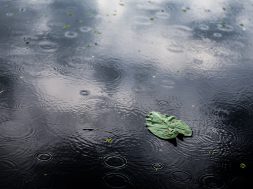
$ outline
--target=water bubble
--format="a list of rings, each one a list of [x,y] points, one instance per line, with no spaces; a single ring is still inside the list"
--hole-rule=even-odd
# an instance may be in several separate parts
[[[50,52],[54,52],[58,49],[58,45],[56,43],[49,41],[41,41],[40,43],[39,41],[39,46],[43,51]]]
[[[70,38],[76,38],[78,35],[78,33],[71,31],[66,31],[64,34],[65,37]]]
[[[41,161],[48,161],[52,159],[52,155],[48,153],[42,153],[37,155],[37,159]]]
[[[80,26],[80,31],[86,33],[91,31],[93,29],[91,27],[83,26],[81,28]]]
[[[110,174],[106,174],[103,178],[104,181],[107,186],[113,188],[124,188],[128,186],[129,184],[129,178],[125,175],[118,173],[108,173]]]
[[[90,94],[88,90],[81,90],[80,93],[80,95],[84,96],[88,96]]]
[[[110,156],[106,156],[104,159],[104,162],[107,167],[116,169],[120,169],[126,166],[127,162],[126,158],[123,157],[119,155],[108,155]]]

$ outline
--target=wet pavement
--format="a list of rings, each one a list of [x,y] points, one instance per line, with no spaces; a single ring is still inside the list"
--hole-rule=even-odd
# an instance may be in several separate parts
[[[99,188],[198,189],[252,188],[253,170],[253,126],[253,26],[252,22],[253,10],[253,2],[234,0],[203,1],[199,0],[150,0],[70,0],[1,0],[0,15],[0,189],[46,189]],[[150,133],[145,126],[145,117],[149,111],[157,111],[176,116],[186,122],[193,130],[193,137],[166,141],[159,139]]]

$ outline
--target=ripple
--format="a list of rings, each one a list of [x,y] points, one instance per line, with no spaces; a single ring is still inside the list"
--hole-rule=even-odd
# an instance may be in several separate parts
[[[209,26],[205,24],[200,24],[199,27],[200,30],[205,31],[209,30]]]
[[[175,84],[175,82],[169,79],[163,79],[160,81],[160,85],[166,88],[170,88],[170,89],[174,88]]]
[[[92,28],[87,26],[82,26],[81,28],[80,26],[80,31],[84,33],[86,33],[92,31]]]
[[[187,183],[191,181],[192,179],[192,175],[189,173],[185,171],[179,170],[175,170],[177,171],[173,171],[171,174],[171,179],[176,182],[183,183],[181,182],[186,183]]]
[[[180,112],[178,112],[182,107],[183,106],[182,101],[181,99],[175,96],[169,96],[165,99],[159,100],[161,99],[156,100],[156,102],[159,107],[159,111],[162,112],[170,112],[174,114],[175,115],[176,115]]]
[[[87,96],[91,93],[87,90],[81,90],[80,93],[80,95],[85,96]]]
[[[40,161],[48,161],[52,159],[52,155],[48,153],[39,153],[41,154],[37,154],[36,158]]]
[[[171,16],[169,14],[165,12],[159,12],[161,11],[158,12],[155,14],[157,18],[163,19],[167,19]]]
[[[78,33],[71,31],[66,31],[64,34],[65,37],[67,38],[71,38],[72,39],[77,37],[78,35]]]
[[[185,141],[178,143],[178,147],[176,149],[177,153],[182,155],[185,158],[206,159],[208,158],[209,160],[214,161],[219,161],[221,157],[226,157],[230,155],[232,146],[234,141],[236,141],[237,136],[232,132],[225,130],[212,128],[211,125],[208,127],[205,122],[203,124],[200,120],[195,123],[198,125],[202,125],[202,129],[197,131],[198,132],[194,132],[194,137],[190,139],[186,138],[184,139]],[[193,123],[189,122],[189,125],[193,125],[195,127],[197,126]],[[213,124],[211,122],[207,124]],[[225,160],[224,163],[226,163]]]
[[[8,179],[8,177],[14,177],[16,174],[18,170],[17,166],[13,161],[6,159],[1,159],[0,162],[1,171],[0,172],[0,176],[1,182],[4,180]]]
[[[174,41],[170,41],[168,46],[167,49],[169,51],[173,53],[180,53],[184,52],[184,48],[183,45],[178,43],[179,42]]]
[[[232,32],[234,30],[233,27],[233,26],[225,24],[217,24],[217,26],[218,30],[226,32]]]
[[[130,183],[130,178],[129,180],[128,176],[118,173],[109,173],[107,174],[103,177],[103,179],[104,181],[107,186],[113,188],[123,188],[127,187]]]
[[[118,169],[124,168],[126,166],[127,162],[126,158],[123,157],[119,155],[109,155],[105,157],[104,160],[105,165],[109,168]]]
[[[0,137],[7,139],[25,139],[30,137],[34,135],[35,133],[35,131],[33,127],[29,124],[22,124],[18,122],[12,121],[6,121],[0,125]]]
[[[117,90],[118,90],[119,85],[123,78],[123,74],[124,75],[122,68],[121,70],[121,65],[117,62],[110,61],[112,62],[107,61],[105,62],[98,62],[93,65],[93,81],[97,82],[99,84],[105,86],[103,87],[106,92],[111,92]]]
[[[194,58],[193,61],[194,64],[197,65],[202,65],[203,64],[203,60],[198,59]]]
[[[221,38],[222,36],[222,34],[220,33],[215,32],[217,33],[213,33],[213,37],[217,38]]]
[[[171,25],[170,27],[169,25],[168,32],[169,33],[165,34],[165,37],[188,37],[192,35],[192,31],[193,31],[190,27],[183,25]]]
[[[145,16],[137,16],[136,18],[135,16],[134,24],[138,26],[149,26],[153,23],[150,21],[150,18]]]
[[[202,184],[204,188],[216,189],[220,189],[225,187],[225,182],[222,180],[223,179],[219,177],[212,174],[206,174],[202,175],[199,179],[200,183]]]
[[[147,2],[143,2],[145,3],[139,3],[136,5],[137,9],[144,10],[150,10],[151,11],[160,9],[159,8],[159,6],[158,6],[153,3]]]
[[[49,41],[41,41],[40,43],[39,41],[39,46],[43,51],[48,52],[54,52],[58,50],[58,45],[56,43]]]

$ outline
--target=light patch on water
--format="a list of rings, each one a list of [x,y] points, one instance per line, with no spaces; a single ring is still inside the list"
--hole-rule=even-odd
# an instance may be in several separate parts
[[[10,17],[14,16],[14,13],[10,12],[9,12],[5,14],[7,15],[6,16]]]

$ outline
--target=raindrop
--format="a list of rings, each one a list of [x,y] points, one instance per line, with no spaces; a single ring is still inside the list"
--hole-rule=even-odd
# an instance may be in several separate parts
[[[124,188],[128,186],[129,184],[129,178],[126,176],[122,174],[118,173],[108,173],[110,174],[106,174],[103,178],[104,181],[107,186],[113,188]]]
[[[222,36],[222,34],[220,33],[213,33],[213,36],[216,38],[221,38]]]
[[[41,161],[48,161],[52,159],[52,155],[48,153],[42,153],[37,155],[37,159]]]
[[[104,162],[107,167],[116,169],[120,169],[126,166],[127,162],[127,160],[123,157],[119,155],[108,155],[110,156],[106,156],[104,159]]]
[[[13,13],[10,12],[6,13],[6,16],[11,17],[15,14]]]
[[[167,79],[163,79],[159,82],[161,82],[161,86],[165,87],[166,88],[174,88],[175,82],[171,80]]]
[[[199,65],[203,64],[203,61],[199,59],[194,59],[193,62],[194,64]]]
[[[19,11],[21,12],[25,12],[26,10],[26,8],[20,8]]]
[[[200,24],[202,25],[199,25],[199,29],[203,31],[205,31],[209,30],[209,26],[204,24]]]
[[[167,13],[165,12],[157,12],[156,15],[157,18],[163,19],[167,19],[171,16]]]
[[[68,32],[65,32],[64,36],[68,38],[75,38],[79,35],[75,32],[71,31],[66,31]]]
[[[167,48],[170,52],[177,53],[181,53],[185,50],[183,50],[183,46],[174,41],[171,41],[168,46]]]
[[[84,96],[88,96],[90,94],[88,90],[81,90],[80,93],[80,95]]]
[[[233,27],[230,25],[228,25],[223,23],[219,23],[221,24],[217,24],[217,27],[220,31],[229,32],[233,31]]]
[[[80,31],[86,33],[91,31],[93,29],[91,27],[83,26],[81,28],[80,26]]]
[[[43,41],[39,42],[39,45],[42,50],[48,52],[54,52],[58,49],[58,45],[56,43],[49,41]]]
[[[152,24],[152,22],[151,22],[149,17],[142,16],[139,16],[135,17],[135,22],[134,20],[135,25],[146,26],[148,26]]]

